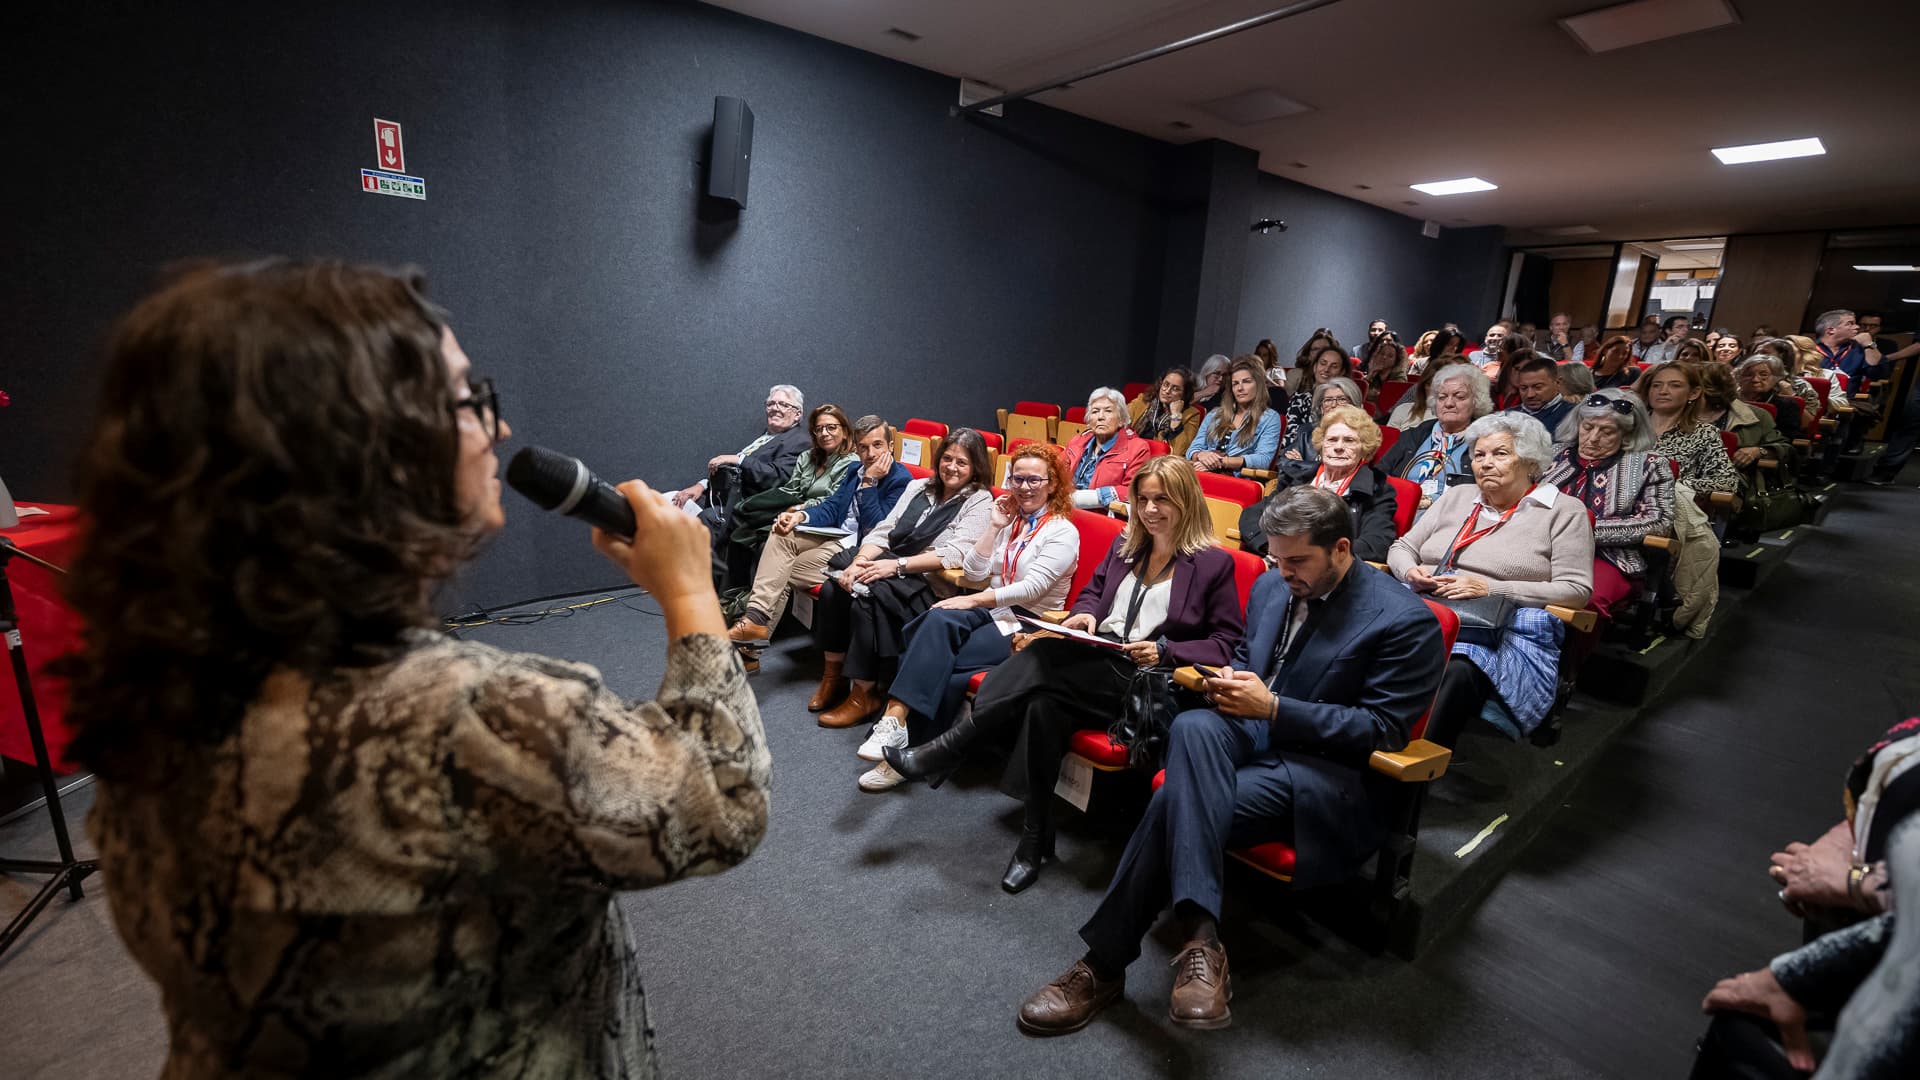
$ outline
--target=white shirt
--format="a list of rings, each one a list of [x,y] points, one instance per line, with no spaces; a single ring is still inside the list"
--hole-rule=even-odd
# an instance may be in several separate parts
[[[1141,598],[1131,634],[1124,632],[1127,614],[1138,580],[1136,573],[1130,572],[1120,581],[1113,610],[1095,629],[1127,642],[1137,642],[1156,638],[1161,625],[1165,622],[1170,604],[1172,575],[1168,573],[1157,583],[1147,587]]]
[[[995,597],[992,619],[1003,635],[1011,635],[1021,627],[1010,609],[1017,604],[1037,612],[1064,609],[1079,553],[1079,533],[1069,517],[1050,516],[1036,533],[1029,533],[1023,524],[1021,537],[1013,544],[1017,553],[1011,577],[1003,576],[1013,524],[997,533],[991,556],[980,557],[977,546],[968,548],[961,568],[968,580],[987,579]]]

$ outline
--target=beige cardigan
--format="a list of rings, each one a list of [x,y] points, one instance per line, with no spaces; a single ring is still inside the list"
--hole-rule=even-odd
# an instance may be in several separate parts
[[[1587,510],[1578,500],[1558,492],[1551,484],[1540,484],[1504,525],[1466,548],[1458,559],[1459,571],[1486,579],[1492,594],[1507,597],[1524,606],[1562,605],[1576,609],[1585,607],[1592,592],[1593,534]],[[1393,574],[1403,580],[1416,565],[1428,573],[1442,560],[1481,494],[1476,485],[1462,484],[1449,488],[1389,550],[1388,561]],[[1496,519],[1483,510],[1479,524],[1485,525]]]

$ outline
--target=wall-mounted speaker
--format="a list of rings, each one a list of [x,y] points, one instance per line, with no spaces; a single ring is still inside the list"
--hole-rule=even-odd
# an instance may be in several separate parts
[[[709,197],[725,200],[741,207],[746,206],[754,117],[750,109],[742,99],[720,96],[715,98],[713,128],[707,191]]]

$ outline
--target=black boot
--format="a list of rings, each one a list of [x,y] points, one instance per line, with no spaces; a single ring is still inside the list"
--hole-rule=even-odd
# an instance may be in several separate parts
[[[945,732],[918,747],[895,748],[890,746],[883,748],[883,754],[888,764],[908,779],[927,779],[930,788],[940,787],[964,759],[967,751],[974,742],[992,726],[979,724],[972,710],[967,708]]]
[[[1008,864],[1001,883],[1003,889],[1011,894],[1023,891],[1038,879],[1042,865],[1054,858],[1054,833],[1050,822],[1036,829],[1029,824]]]

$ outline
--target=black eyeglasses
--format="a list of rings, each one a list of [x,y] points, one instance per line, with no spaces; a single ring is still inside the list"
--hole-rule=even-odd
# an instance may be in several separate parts
[[[477,421],[483,429],[487,431],[491,440],[497,443],[500,439],[500,419],[499,396],[490,378],[483,377],[476,380],[469,378],[470,396],[453,402],[455,410],[468,408],[473,410]]]
[[[1583,407],[1600,408],[1608,408],[1617,413],[1628,416],[1632,415],[1634,411],[1633,402],[1623,397],[1618,398],[1596,393],[1587,398],[1583,403]]]

